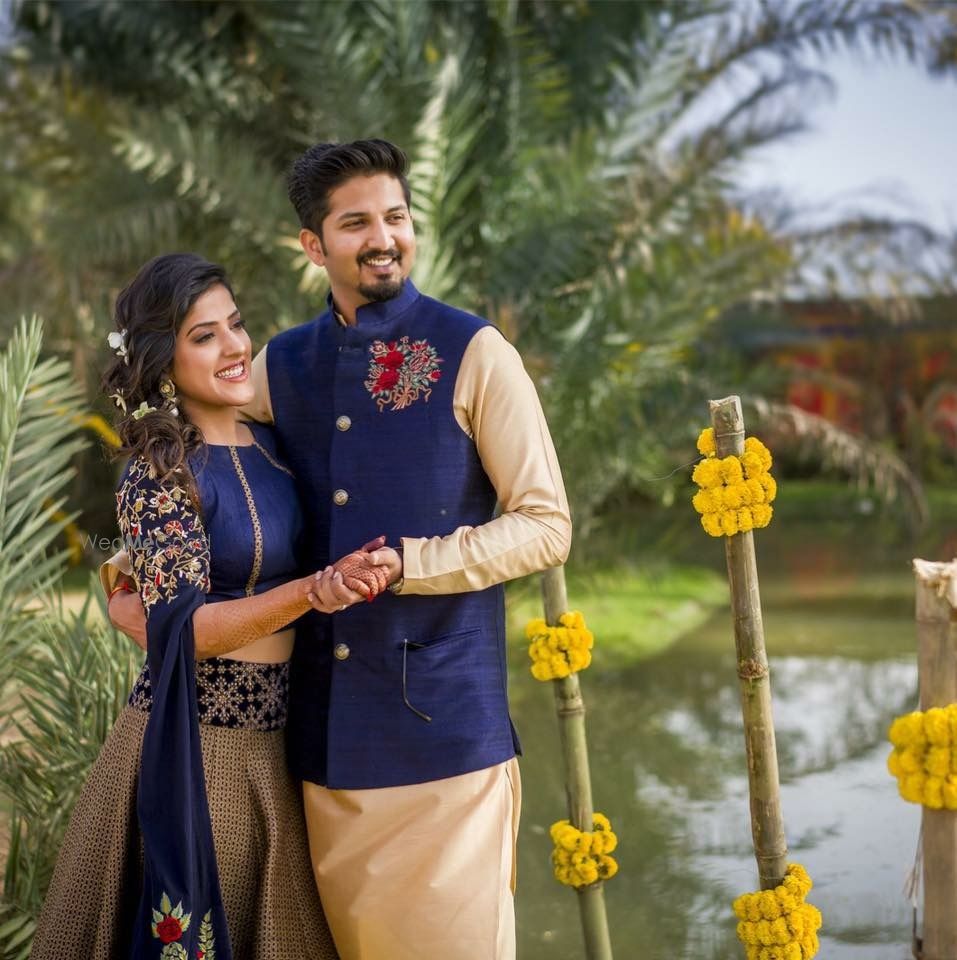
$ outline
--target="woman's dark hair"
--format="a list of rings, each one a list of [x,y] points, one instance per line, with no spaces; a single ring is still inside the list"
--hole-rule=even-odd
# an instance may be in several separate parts
[[[116,356],[103,375],[103,389],[121,411],[117,426],[122,445],[115,455],[141,456],[153,467],[160,481],[172,480],[184,483],[192,492],[194,488],[186,457],[204,445],[203,435],[181,412],[174,415],[160,389],[161,383],[167,379],[172,366],[177,333],[198,298],[211,288],[220,284],[233,294],[225,270],[195,254],[178,253],[159,256],[146,263],[116,300],[115,327],[124,339],[125,356]],[[143,404],[155,410],[134,417]]]
[[[329,196],[334,189],[353,177],[386,174],[395,177],[402,187],[407,207],[411,207],[411,192],[406,176],[408,163],[406,155],[398,146],[381,139],[367,139],[346,143],[319,143],[312,146],[293,163],[287,178],[288,196],[299,218],[301,226],[314,232],[322,239],[321,225],[329,211]]]

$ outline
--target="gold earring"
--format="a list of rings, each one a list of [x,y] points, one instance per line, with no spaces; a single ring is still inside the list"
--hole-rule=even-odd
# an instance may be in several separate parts
[[[171,379],[167,377],[159,384],[159,391],[165,401],[164,406],[174,417],[178,416],[177,398],[175,385]]]

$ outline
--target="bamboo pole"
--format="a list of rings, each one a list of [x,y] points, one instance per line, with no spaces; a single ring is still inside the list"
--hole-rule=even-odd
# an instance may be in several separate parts
[[[786,873],[787,849],[780,800],[779,775],[771,703],[770,679],[765,644],[753,534],[749,530],[724,539],[734,621],[734,630],[747,759],[752,834],[761,890],[773,889],[782,882]],[[736,395],[709,403],[717,456],[740,455],[744,452],[744,426],[740,400]]]
[[[957,960],[957,812],[922,807],[922,846],[924,897],[923,935],[921,957],[925,960]],[[957,627],[954,608],[946,596],[938,596],[938,575],[944,565],[915,560],[916,596],[916,616],[920,701],[921,710],[957,703]]]
[[[577,673],[552,682],[556,704],[565,772],[567,806],[571,824],[581,831],[591,831],[593,827],[593,805],[585,727],[585,709]],[[576,890],[585,945],[586,960],[613,960],[602,882],[598,882]],[[542,583],[545,622],[550,626],[558,625],[560,616],[568,611],[567,593],[563,566],[545,570]]]

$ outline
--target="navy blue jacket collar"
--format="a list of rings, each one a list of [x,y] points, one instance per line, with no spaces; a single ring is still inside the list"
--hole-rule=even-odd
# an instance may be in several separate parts
[[[343,326],[336,321],[336,314],[331,291],[327,296],[328,311],[341,340],[348,342],[367,338],[370,334],[386,327],[405,313],[421,296],[411,279],[406,279],[399,294],[390,300],[379,302],[370,302],[359,307],[356,312],[356,324]]]

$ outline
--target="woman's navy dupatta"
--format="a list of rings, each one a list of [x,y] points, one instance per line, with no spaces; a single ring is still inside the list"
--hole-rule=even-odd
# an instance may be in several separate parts
[[[149,464],[136,457],[127,467],[117,493],[119,527],[126,543],[147,617],[148,662],[153,701],[143,740],[137,806],[144,850],[143,889],[134,924],[130,960],[231,960],[232,954],[219,883],[202,760],[195,683],[193,613],[204,603],[209,584],[209,547],[200,517],[183,486],[159,484]]]

